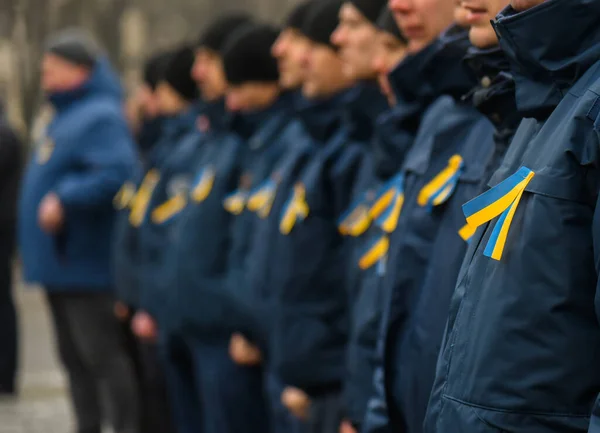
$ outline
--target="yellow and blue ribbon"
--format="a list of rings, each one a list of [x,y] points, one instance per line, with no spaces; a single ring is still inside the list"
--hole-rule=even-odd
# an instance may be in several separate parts
[[[463,205],[463,211],[466,217],[468,226],[477,228],[499,216],[489,240],[484,251],[484,255],[495,260],[500,260],[503,253],[508,233],[515,213],[523,193],[525,189],[535,174],[532,170],[526,167],[521,167],[517,172],[483,194]]]
[[[382,235],[371,244],[362,255],[359,260],[359,268],[362,270],[366,270],[386,259],[390,244],[389,237],[386,235]]]
[[[259,215],[260,218],[264,219],[268,217],[270,213],[276,193],[277,185],[275,181],[271,179],[268,179],[250,193],[247,204],[248,210],[255,212]]]
[[[135,227],[139,227],[143,222],[146,216],[147,209],[149,205],[152,195],[160,179],[160,173],[155,169],[151,169],[145,176],[136,194],[132,199],[131,206],[131,212],[129,216],[130,224]]]
[[[297,221],[302,221],[310,214],[310,209],[306,201],[306,192],[303,184],[296,184],[292,195],[284,207],[284,208],[280,222],[280,232],[285,235],[289,235],[294,227]]]
[[[397,226],[399,218],[400,217],[404,202],[404,194],[403,190],[396,190],[393,205],[389,207],[387,211],[377,219],[376,223],[384,232],[389,233],[394,232]]]
[[[246,190],[238,189],[226,197],[223,202],[224,208],[230,213],[234,215],[239,215],[242,213],[246,206],[248,195],[248,191]]]
[[[451,197],[458,183],[464,167],[463,158],[459,155],[454,155],[449,159],[447,167],[445,168],[420,190],[417,200],[419,206],[423,207],[427,206],[431,209],[444,203]]]
[[[133,182],[125,182],[115,196],[113,200],[113,205],[116,210],[123,210],[129,206],[130,206],[136,194],[136,188]]]
[[[460,229],[458,233],[461,238],[466,242],[469,243],[471,239],[474,235],[478,227],[475,227],[467,223]]]
[[[399,173],[383,185],[378,192],[370,210],[370,217],[374,220],[376,220],[393,204],[399,190],[403,190],[404,178],[404,173]]]
[[[177,215],[186,207],[187,203],[187,198],[185,193],[179,193],[174,196],[155,208],[152,212],[151,217],[153,223],[158,224],[163,224],[169,221]]]
[[[216,174],[213,168],[207,167],[206,168],[202,168],[195,180],[194,185],[191,192],[191,196],[192,200],[196,203],[200,203],[204,201],[210,194],[214,185],[214,182]]]
[[[341,234],[356,237],[360,236],[368,229],[371,224],[372,219],[370,217],[368,204],[367,193],[364,193],[357,201],[351,205],[350,209],[344,213],[338,222],[338,229]]]
[[[384,232],[391,233],[396,229],[404,203],[404,179],[403,175],[397,175],[390,183],[393,187],[393,195],[384,212],[377,218],[376,223]],[[388,195],[390,190],[386,190],[383,195]]]

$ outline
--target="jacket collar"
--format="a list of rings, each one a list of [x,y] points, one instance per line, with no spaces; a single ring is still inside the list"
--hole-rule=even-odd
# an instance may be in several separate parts
[[[600,59],[600,29],[598,17],[600,13],[600,2],[596,0],[548,0],[541,4],[524,12],[517,12],[509,6],[497,16],[497,20],[493,23],[499,38],[500,45],[508,57],[515,78],[517,106],[525,117],[547,118],[569,90],[590,67]]]
[[[257,132],[268,120],[274,116],[285,116],[290,115],[293,111],[293,107],[292,100],[289,94],[283,94],[271,105],[263,109],[249,112],[235,113],[231,115],[230,127],[245,140],[252,138]]]
[[[398,101],[412,102],[418,101],[427,105],[440,96],[449,95],[457,99],[469,91],[477,83],[472,73],[462,60],[470,46],[467,31],[454,25],[437,39],[421,51],[404,59],[389,75],[390,83]]]
[[[196,106],[192,105],[182,112],[175,115],[164,118],[163,125],[163,129],[165,136],[174,137],[189,130],[190,132],[195,127],[198,111]]]
[[[382,93],[377,83],[373,81],[364,81],[354,86],[345,93],[342,103],[344,108],[342,116],[342,125],[347,129],[349,138],[360,141],[368,141],[373,135],[377,118],[390,108],[386,98]]]
[[[480,112],[488,117],[498,130],[508,129],[515,130],[522,118],[521,114],[517,110],[515,94],[515,83],[510,71],[510,64],[501,47],[497,46],[492,48],[482,49],[471,47],[465,59],[466,63],[470,66],[481,83],[463,98],[470,101]]]
[[[348,91],[343,91],[338,94],[328,98],[310,100],[298,94],[296,101],[296,113],[303,124],[308,134],[316,141],[320,143],[325,143],[339,130],[342,119],[344,100]]]
[[[377,177],[384,180],[390,178],[399,171],[406,155],[414,141],[420,122],[422,111],[410,111],[411,106],[397,106],[382,114],[377,121],[373,141],[373,153],[375,172]]]

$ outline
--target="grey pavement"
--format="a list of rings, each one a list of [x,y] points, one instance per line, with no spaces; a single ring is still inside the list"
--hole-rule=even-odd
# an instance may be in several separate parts
[[[66,400],[65,381],[59,367],[54,346],[54,337],[43,297],[38,290],[19,287],[16,292],[20,318],[21,356],[20,397],[17,401],[0,400],[0,433],[71,433],[72,429],[70,407]]]

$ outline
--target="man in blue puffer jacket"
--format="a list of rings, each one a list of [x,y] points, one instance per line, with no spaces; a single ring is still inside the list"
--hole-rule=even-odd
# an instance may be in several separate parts
[[[110,245],[114,215],[112,200],[120,186],[131,174],[135,161],[134,147],[123,113],[120,86],[108,63],[88,36],[77,30],[68,30],[50,40],[43,60],[42,86],[54,111],[54,116],[36,142],[36,150],[25,177],[19,204],[19,240],[25,280],[45,286],[56,330],[60,356],[70,378],[70,389],[79,432],[100,433],[103,422],[100,402],[104,397],[100,391],[108,389],[113,429],[119,433],[137,432],[138,416],[137,399],[133,370],[125,349],[120,327],[113,314],[112,279],[110,269]]]

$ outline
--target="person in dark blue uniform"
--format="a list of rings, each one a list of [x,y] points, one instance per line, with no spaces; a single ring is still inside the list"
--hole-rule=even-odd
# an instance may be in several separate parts
[[[361,256],[372,241],[372,237],[381,231],[375,222],[393,202],[389,197],[378,197],[378,191],[390,188],[408,150],[412,144],[416,134],[423,109],[419,110],[403,106],[391,109],[387,98],[385,81],[384,86],[380,86],[376,98],[387,108],[376,119],[374,134],[370,141],[370,159],[362,176],[364,181],[358,185],[353,202],[339,221],[339,231],[349,238],[353,253],[348,264],[348,295],[351,308],[349,341],[347,350],[346,375],[344,386],[344,401],[345,420],[340,429],[345,432],[360,431],[372,387],[373,365],[380,317],[383,307],[380,296],[370,283],[371,279],[377,279],[379,274],[378,267],[361,270],[359,263]],[[383,2],[348,1],[343,5],[340,15],[340,25],[331,39],[340,46],[346,74],[361,80],[363,86],[367,85],[375,87],[375,80],[385,66],[380,65],[395,59],[395,66],[406,51],[406,44]],[[376,24],[380,18],[392,25],[392,31],[380,31]],[[394,50],[387,49],[391,43]]]
[[[261,363],[265,372],[265,391],[268,397],[268,405],[270,410],[271,428],[272,433],[290,433],[302,431],[303,426],[301,421],[290,413],[281,401],[281,395],[285,386],[274,370],[269,358],[269,335],[276,288],[268,283],[269,275],[272,271],[274,253],[270,249],[279,232],[279,216],[298,174],[313,155],[317,147],[303,127],[297,129],[294,143],[284,154],[271,173],[268,180],[251,195],[248,202],[249,210],[254,213],[256,226],[247,263],[246,294],[242,302],[242,309],[247,319],[232,337],[230,351],[232,358],[241,365],[255,365]],[[292,97],[293,116],[297,125],[296,107],[303,102],[300,91],[304,78],[304,55],[310,41],[300,33],[307,14],[315,0],[311,0],[299,4],[291,12],[284,22],[284,26],[271,50],[278,63],[280,87]]]
[[[426,274],[420,286],[415,289],[416,295],[404,326],[401,357],[392,361],[400,365],[398,374],[406,392],[404,414],[409,431],[420,431],[435,375],[435,368],[444,330],[450,301],[461,264],[467,247],[470,234],[465,225],[462,204],[477,195],[487,183],[503,157],[521,118],[517,112],[514,97],[514,83],[510,76],[502,73],[502,68],[507,69],[507,62],[498,48],[486,46],[485,42],[479,42],[484,45],[479,49],[469,48],[468,59],[481,82],[462,99],[470,102],[496,126],[494,149],[489,156],[474,153],[481,161],[471,161],[471,168],[476,163],[480,173],[479,180],[474,176],[473,183],[457,186],[452,199],[448,201],[428,258]],[[487,31],[493,33],[489,20],[481,19],[487,26]],[[460,155],[466,159],[469,154],[465,149]],[[489,146],[489,140],[480,143]],[[476,37],[479,29],[475,29]]]
[[[279,32],[269,26],[258,24],[246,24],[231,34],[221,51],[222,71],[227,84],[225,104],[231,118],[229,127],[242,140],[241,145],[232,141],[224,148],[219,144],[213,149],[219,153],[205,161],[198,175],[198,204],[193,212],[185,212],[190,224],[188,230],[198,232],[191,236],[181,231],[180,252],[190,256],[181,260],[175,281],[177,299],[171,317],[191,352],[204,432],[264,431],[268,429],[267,405],[263,397],[263,371],[261,366],[251,362],[235,362],[230,355],[230,341],[243,319],[241,306],[245,298],[247,267],[251,242],[257,218],[252,211],[255,201],[251,195],[267,181],[274,167],[285,153],[295,145],[300,125],[292,120],[293,106],[290,97],[281,93],[278,83],[279,77],[275,60],[269,52]],[[193,221],[205,223],[191,225]]]
[[[135,345],[141,380],[143,396],[143,415],[142,420],[144,431],[168,432],[173,429],[166,393],[163,366],[159,356],[155,339],[154,325],[148,315],[143,311],[135,311],[143,305],[141,295],[146,288],[144,275],[149,245],[148,241],[149,231],[147,226],[139,223],[131,218],[134,211],[139,211],[138,193],[145,193],[141,187],[142,181],[151,170],[161,172],[161,181],[154,187],[148,206],[151,206],[153,200],[161,200],[160,193],[164,193],[166,184],[186,169],[178,161],[179,156],[185,160],[195,149],[195,142],[201,138],[201,133],[195,134],[195,115],[197,99],[197,87],[190,75],[194,59],[194,52],[188,47],[183,47],[171,52],[167,57],[166,64],[157,79],[156,88],[157,113],[165,127],[162,137],[157,138],[158,144],[146,149],[147,153],[145,159],[140,162],[136,181],[125,183],[114,202],[121,210],[114,255],[115,271],[118,293],[134,315],[132,321],[125,321],[139,338]],[[126,188],[137,189],[135,195]],[[154,233],[159,243],[160,234]]]
[[[426,432],[468,432],[524,431],[540,433],[596,431],[594,401],[600,389],[599,360],[600,329],[594,304],[598,281],[597,229],[599,118],[600,74],[598,32],[600,5],[597,1],[515,0],[497,16],[494,25],[515,80],[517,109],[524,118],[515,135],[504,160],[489,182],[489,189],[463,206],[467,224],[475,231],[455,288],[425,425]]]
[[[172,285],[180,269],[191,263],[200,268],[199,263],[187,248],[192,235],[199,235],[196,224],[203,222],[188,215],[202,197],[196,191],[200,184],[205,185],[206,181],[200,182],[198,166],[208,158],[215,158],[215,149],[231,152],[231,145],[240,142],[226,132],[226,119],[222,99],[226,84],[219,74],[215,74],[213,66],[220,63],[218,51],[232,28],[249,19],[245,16],[229,15],[220,18],[202,34],[195,56],[191,51],[186,51],[182,59],[182,66],[169,82],[183,95],[190,94],[190,101],[195,100],[197,88],[201,89],[202,104],[200,114],[195,109],[187,122],[181,122],[182,134],[188,136],[177,146],[177,136],[170,135],[170,139],[176,141],[164,144],[170,149],[164,161],[158,161],[152,169],[160,169],[164,177],[168,177],[167,187],[157,188],[156,196],[152,194],[148,219],[148,224],[155,226],[153,232],[167,236],[154,251],[155,259],[151,271],[152,277],[147,279],[139,301],[144,310],[136,318],[135,329],[144,341],[158,340],[164,366],[176,431],[193,432],[203,431],[202,420],[190,350],[181,340],[174,312],[176,289]],[[166,216],[165,210],[170,210],[173,215]],[[179,202],[179,208],[172,208]]]
[[[280,270],[269,274],[263,284],[275,291],[277,308],[272,309],[270,361],[276,373],[287,386],[281,398],[291,412],[305,420],[310,431],[337,431],[341,420],[340,395],[344,365],[347,320],[344,240],[337,229],[337,220],[352,197],[369,151],[368,142],[373,131],[369,115],[376,116],[371,110],[375,104],[362,89],[351,89],[356,80],[343,74],[342,62],[330,39],[339,22],[338,17],[341,2],[319,2],[310,7],[302,32],[310,41],[306,56],[306,73],[303,86],[304,99],[299,115],[318,150],[303,170],[299,171],[276,222],[279,231],[271,247],[271,266]],[[313,240],[315,249],[308,248]]]
[[[375,372],[377,398],[372,399],[366,421],[368,431],[385,431],[389,428],[421,433],[434,367],[426,365],[435,349],[438,337],[430,329],[438,320],[420,312],[421,290],[434,258],[439,254],[444,265],[448,259],[442,251],[434,251],[439,236],[457,237],[462,224],[456,222],[456,216],[463,202],[476,195],[488,160],[493,152],[493,125],[471,105],[462,101],[462,96],[478,84],[462,60],[469,47],[468,32],[460,26],[453,26],[423,48],[424,40],[421,33],[412,34],[412,23],[420,19],[429,25],[438,25],[452,20],[455,11],[448,8],[424,9],[425,3],[415,2],[409,8],[391,3],[402,31],[407,30],[409,49],[413,54],[405,59],[392,74],[392,80],[400,100],[432,99],[425,113],[415,141],[404,162],[396,192],[401,202],[387,221],[393,229],[374,241],[372,249],[367,251],[362,259],[387,264],[379,283],[383,285],[385,309],[381,329],[380,364]],[[405,74],[402,82],[396,81],[396,73],[413,68],[418,72],[418,80],[414,82]],[[443,310],[443,294],[439,293],[430,307]],[[451,259],[460,261],[462,251],[458,251]],[[387,402],[387,416],[384,410]]]
[[[113,313],[113,283],[110,267],[110,253],[114,214],[112,200],[122,183],[131,176],[135,162],[135,151],[122,108],[122,93],[117,78],[104,55],[88,35],[76,28],[56,34],[48,43],[42,66],[42,86],[55,114],[36,142],[36,150],[26,172],[20,197],[18,235],[25,280],[45,287],[55,329],[60,357],[67,371],[78,432],[99,433],[106,419],[101,402],[107,397],[111,424],[116,433],[139,432],[138,397],[134,374],[119,324]]]
[[[160,112],[164,117],[164,132],[158,145],[149,156],[153,163],[145,173],[144,178],[131,204],[129,223],[138,230],[139,256],[136,272],[139,288],[136,304],[137,310],[131,325],[142,345],[152,350],[154,363],[148,366],[148,373],[157,376],[149,385],[155,385],[150,391],[163,392],[165,362],[162,356],[162,348],[158,341],[158,328],[154,306],[161,298],[156,294],[162,289],[164,264],[167,259],[167,245],[173,242],[180,212],[186,204],[186,195],[191,183],[192,173],[192,162],[202,150],[204,134],[196,125],[204,104],[198,101],[198,88],[191,75],[195,57],[193,49],[184,46],[173,53],[165,69],[164,76],[157,85],[157,99]],[[166,408],[154,407],[155,416],[160,413],[167,414]],[[160,428],[155,424],[150,428]]]

